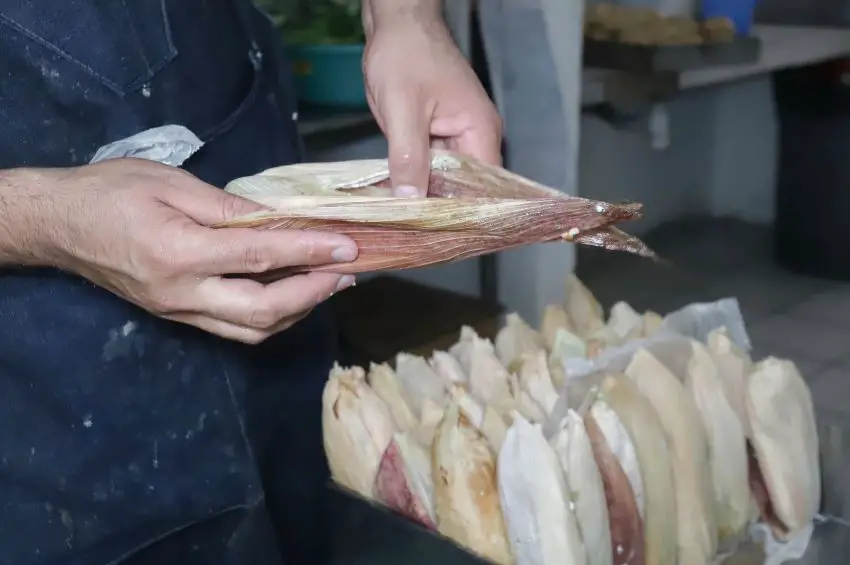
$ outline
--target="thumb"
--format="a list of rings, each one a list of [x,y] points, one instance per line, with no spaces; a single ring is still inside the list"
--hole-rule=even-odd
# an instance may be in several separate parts
[[[230,194],[222,190],[207,184],[193,177],[188,177],[177,186],[175,190],[166,191],[165,203],[189,217],[200,225],[210,226],[252,213],[262,211],[268,208],[250,200]]]
[[[389,147],[388,153],[390,178],[396,196],[411,197],[423,197],[427,195],[430,173],[430,114],[419,102],[418,97],[408,96],[401,92],[395,92],[383,113],[384,132],[387,138]]]

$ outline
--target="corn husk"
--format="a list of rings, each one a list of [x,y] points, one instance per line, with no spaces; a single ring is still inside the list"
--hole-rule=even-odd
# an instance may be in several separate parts
[[[383,455],[395,431],[393,419],[389,409],[373,390],[366,383],[364,370],[360,367],[345,368],[335,365],[325,386],[322,399],[322,419],[324,448],[333,480],[337,483],[352,490],[369,499],[375,499],[375,482]]]
[[[412,409],[421,418],[423,402],[428,399],[441,406],[447,402],[447,392],[442,380],[424,358],[406,353],[399,353],[396,357],[396,375],[407,400]]]
[[[419,421],[407,401],[393,369],[387,364],[378,364],[372,363],[367,376],[367,382],[375,392],[389,408],[397,428],[405,432],[414,430]]]
[[[493,345],[489,340],[481,338],[476,335],[472,337],[472,342],[470,348],[469,389],[473,396],[483,404],[490,405],[500,414],[505,416],[515,409],[516,405],[508,371],[501,363],[497,357]]]
[[[437,427],[444,417],[445,411],[444,407],[431,400],[426,398],[422,405],[422,412],[420,420],[416,430],[415,437],[423,446],[431,447],[435,433]]]
[[[449,348],[449,354],[453,356],[457,360],[467,376],[469,376],[471,369],[471,365],[472,347],[475,340],[480,338],[475,330],[469,326],[462,326],[460,332],[459,340],[454,345]]]
[[[432,449],[432,468],[435,491],[435,508],[439,532],[464,547],[498,564],[508,565],[513,563],[506,532],[496,479],[496,458],[483,436],[462,414],[459,405],[453,402],[448,407],[435,436]]]
[[[554,384],[557,388],[563,386],[566,379],[565,367],[564,363],[567,359],[576,358],[583,358],[587,357],[588,351],[587,345],[584,340],[577,335],[563,328],[559,328],[556,332],[553,346],[552,346],[548,360],[549,368],[551,377]]]
[[[431,467],[431,460],[429,452],[409,434],[399,432],[394,435],[383,456],[376,480],[377,500],[390,508],[430,529],[436,529],[434,506],[434,488]]]
[[[540,326],[540,333],[543,337],[547,348],[551,351],[555,346],[557,335],[559,330],[563,330],[567,332],[573,332],[573,328],[566,310],[562,305],[556,304],[550,304],[545,307]]]
[[[555,453],[545,439],[539,427],[531,424],[516,414],[506,437],[498,459],[498,479],[499,495],[509,539],[517,565],[587,565],[587,556],[578,528],[578,522],[571,503],[569,490]]]
[[[639,314],[626,302],[620,301],[612,306],[607,325],[607,329],[620,343],[642,337],[644,330],[644,318]]]
[[[593,454],[593,460],[599,471],[605,497],[605,506],[609,519],[611,560],[618,565],[646,565],[643,507],[643,481],[634,481],[633,476],[640,473],[635,455],[625,462],[621,448],[617,454],[617,447],[627,443],[634,455],[634,447],[619,419],[603,399],[599,399],[594,403],[585,415],[584,421]]]
[[[566,310],[578,336],[586,339],[605,327],[604,312],[602,307],[591,292],[575,275],[571,274],[568,278],[565,289],[565,300]]]
[[[519,359],[519,365],[517,373],[519,387],[528,393],[531,400],[539,407],[545,419],[551,412],[558,399],[558,394],[554,387],[549,371],[546,351],[541,349],[534,353],[525,353]]]
[[[691,340],[691,351],[684,380],[685,387],[698,409],[708,439],[709,457],[719,543],[722,548],[727,548],[741,537],[744,532],[750,517],[750,490],[748,476],[748,463],[746,439],[739,421],[726,396],[715,364],[710,353],[702,343]]]
[[[605,377],[599,389],[599,396],[615,414],[633,446],[637,460],[642,484],[641,495],[637,495],[638,502],[642,507],[645,563],[655,565],[677,565],[677,554],[678,524],[676,495],[671,487],[674,483],[674,466],[662,423],[652,405],[641,393],[631,379],[621,375]],[[602,415],[596,411],[599,400],[593,406],[592,415]],[[631,477],[627,463],[623,469]],[[612,536],[614,529],[614,522],[612,516]],[[595,420],[602,425],[601,417]]]
[[[750,437],[749,423],[746,411],[746,388],[747,378],[753,368],[753,364],[749,356],[732,341],[725,326],[711,332],[708,337],[707,344],[717,367],[718,371],[726,396],[738,419],[746,437]]]
[[[666,437],[673,471],[672,485],[676,501],[678,565],[708,565],[717,548],[718,535],[714,513],[714,501],[711,491],[712,480],[710,476],[708,442],[696,405],[677,377],[672,373],[646,349],[638,349],[625,372],[653,407]]]
[[[772,527],[774,534],[781,539],[805,527],[812,520],[820,505],[821,479],[819,464],[819,445],[812,398],[809,389],[793,362],[770,357],[756,364],[748,379],[746,402],[752,433],[751,441],[760,474],[769,499],[758,497],[763,519]]]
[[[465,259],[483,254],[540,242],[567,241],[652,256],[652,252],[640,241],[613,227],[616,222],[640,218],[640,204],[612,204],[568,196],[502,169],[450,152],[433,150],[428,198],[401,199],[390,196],[388,160],[370,160],[292,165],[268,170],[256,175],[234,180],[226,186],[226,191],[267,206],[269,210],[251,214],[219,224],[217,228],[312,229],[342,233],[354,239],[359,249],[358,259],[352,263],[290,269],[275,276],[313,270],[347,273],[420,267]]]
[[[429,360],[429,363],[434,371],[441,379],[445,387],[449,388],[456,385],[468,386],[468,377],[459,361],[450,354],[444,351],[435,351]]]
[[[491,407],[481,404],[467,392],[465,388],[460,386],[455,386],[450,391],[452,399],[459,407],[463,416],[482,433],[489,443],[495,454],[499,453],[507,431],[507,427],[503,419]]]
[[[499,359],[504,366],[510,368],[511,364],[526,354],[533,354],[545,350],[546,344],[542,336],[528,325],[517,313],[507,314],[505,326],[498,332],[495,341],[495,348]]]
[[[591,442],[582,419],[575,411],[570,410],[560,424],[559,428],[550,443],[562,469],[567,489],[570,494],[570,503],[575,512],[580,536],[587,551],[587,565],[613,565],[613,558],[608,509],[603,481],[595,460]]]
[[[653,336],[661,329],[663,322],[663,317],[656,312],[648,310],[643,315],[643,337],[648,338]]]

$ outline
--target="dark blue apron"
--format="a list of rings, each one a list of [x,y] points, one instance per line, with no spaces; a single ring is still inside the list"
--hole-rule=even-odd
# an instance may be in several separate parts
[[[327,475],[321,444],[320,395],[327,371],[336,354],[333,326],[323,308],[287,332],[257,348],[227,342],[188,327],[160,320],[85,281],[52,270],[5,269],[0,278],[0,565],[254,564],[279,563],[281,552],[289,563],[316,563],[322,546],[321,494]],[[99,146],[162,124],[185,124],[207,143],[184,167],[212,185],[222,186],[230,179],[296,160],[300,152],[287,66],[278,41],[267,20],[243,0],[0,0],[0,168],[27,166],[69,166],[86,164]]]

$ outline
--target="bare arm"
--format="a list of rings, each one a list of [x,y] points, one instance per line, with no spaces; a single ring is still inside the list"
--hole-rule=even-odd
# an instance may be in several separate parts
[[[45,257],[47,233],[49,224],[47,218],[52,215],[55,209],[55,204],[45,186],[46,180],[36,170],[20,169],[0,171],[0,266],[20,265],[25,266],[46,266],[49,262]]]
[[[418,19],[424,23],[441,19],[442,0],[362,0],[362,20],[367,37],[371,36],[377,27],[402,17]]]

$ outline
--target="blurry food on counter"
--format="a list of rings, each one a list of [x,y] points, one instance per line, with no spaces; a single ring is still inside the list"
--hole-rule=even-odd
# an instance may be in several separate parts
[[[821,499],[817,428],[810,391],[793,362],[770,357],[754,364],[745,350],[736,346],[725,327],[715,328],[704,343],[671,330],[659,313],[638,311],[621,301],[607,315],[589,289],[576,276],[569,276],[564,302],[547,307],[538,330],[512,313],[493,343],[465,327],[458,342],[446,352],[437,352],[428,360],[401,352],[393,367],[375,364],[369,369],[335,367],[330,373],[323,400],[324,443],[334,481],[369,500],[384,505],[491,562],[504,565],[705,565],[749,541],[749,525],[766,524],[779,544],[810,526]],[[571,374],[572,362],[594,364],[591,372]],[[665,344],[667,355],[656,352],[656,345]],[[614,363],[612,351],[620,352],[621,364]]]
[[[708,43],[729,42],[735,38],[735,26],[730,19],[723,17],[714,18],[701,22],[691,18],[679,16],[666,16],[651,8],[632,6],[623,6],[606,3],[600,3],[589,7],[585,16],[585,36],[593,40],[617,42],[634,45],[697,45]]]

